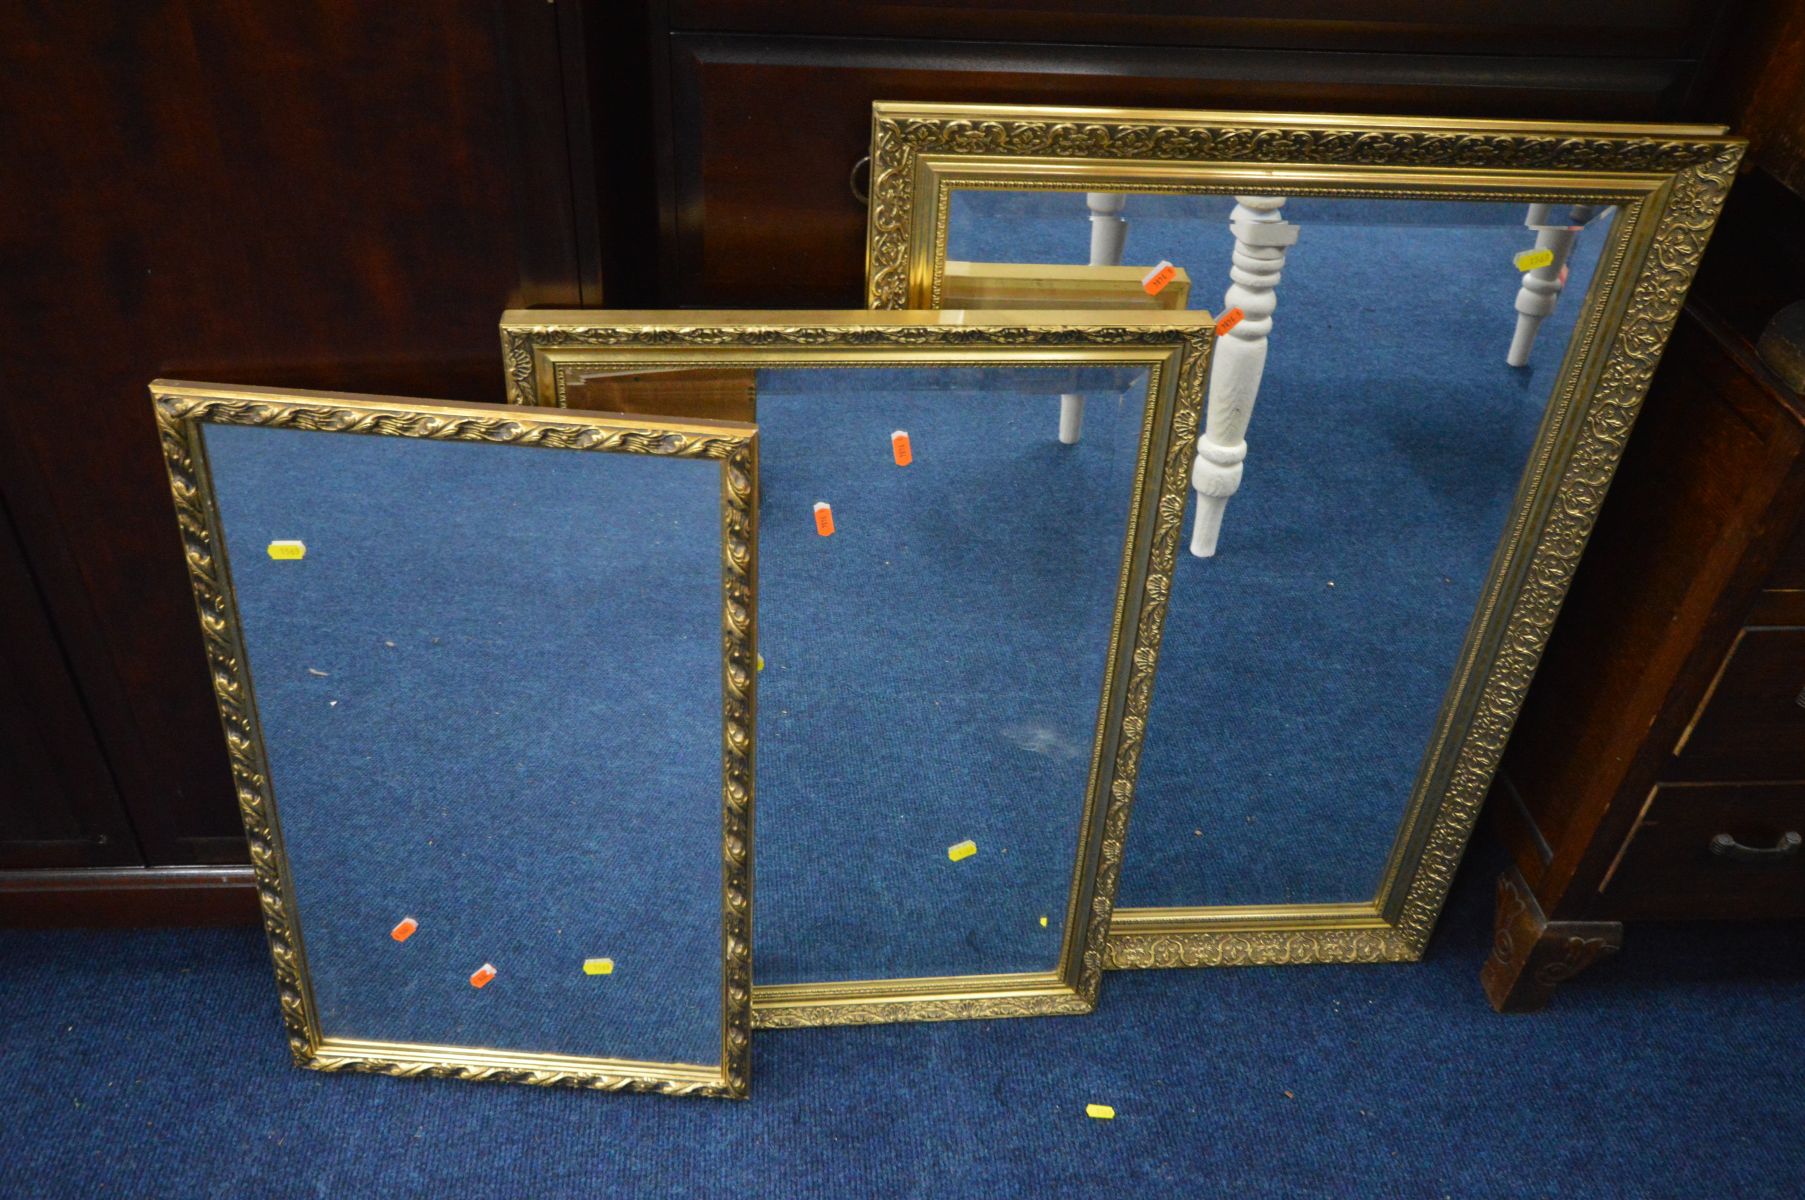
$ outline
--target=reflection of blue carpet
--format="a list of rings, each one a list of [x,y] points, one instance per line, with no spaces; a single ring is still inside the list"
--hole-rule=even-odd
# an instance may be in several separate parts
[[[1091,1017],[843,1028],[755,1035],[751,1101],[686,1101],[444,1081],[325,1076],[289,1066],[260,932],[0,933],[1,1194],[47,1200],[105,1197],[735,1197],[744,1200],[1094,1196],[1627,1198],[1796,1196],[1805,1165],[1805,1081],[1795,1047],[1805,1036],[1805,926],[1633,928],[1626,951],[1566,985],[1542,1015],[1500,1018],[1485,1005],[1475,975],[1490,945],[1491,872],[1468,870],[1424,964],[1110,973]],[[1115,1121],[1088,1121],[1086,1102],[1115,1105]]]
[[[322,1025],[327,1035],[706,1063],[720,1061],[720,600],[718,466],[705,462],[209,425],[205,433],[220,503]],[[271,561],[267,542],[295,537],[307,543],[302,561]],[[586,957],[613,957],[614,975],[585,976]],[[388,931],[411,914],[420,930],[398,945]],[[467,978],[486,961],[499,975],[479,992]]]
[[[1510,257],[1534,243],[1520,205],[1296,200],[1283,211],[1302,231],[1281,280],[1266,372],[1249,433],[1244,486],[1229,506],[1216,559],[1180,554],[1118,902],[1131,906],[1352,901],[1372,896],[1604,235],[1601,222],[1583,234],[1565,297],[1542,329],[1529,369],[1505,366],[1519,278]],[[949,257],[993,261],[1086,262],[1089,229],[1081,194],[959,194],[955,198]],[[1124,262],[1174,261],[1193,276],[1192,307],[1219,309],[1232,248],[1228,197],[1130,197]]]
[[[1058,392],[1079,385],[1064,371],[1022,371],[975,392],[940,370],[763,370],[758,398],[762,461],[760,644],[767,666],[760,679],[755,974],[760,983],[1053,969],[1056,964],[1094,732],[1142,415],[1138,371],[1095,372],[1083,445],[1056,442]],[[889,435],[910,431],[914,464],[894,466]],[[831,503],[837,532],[820,537],[811,510],[818,499]],[[946,848],[971,838],[979,853],[955,864]]]

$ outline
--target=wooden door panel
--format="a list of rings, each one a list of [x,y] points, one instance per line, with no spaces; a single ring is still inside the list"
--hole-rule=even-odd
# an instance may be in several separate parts
[[[143,4],[116,0],[70,6],[35,2],[0,6],[0,137],[21,169],[0,171],[0,264],[6,280],[7,352],[0,356],[0,454],[24,543],[150,864],[242,863],[245,850],[145,386],[157,376],[493,401],[503,399],[495,320],[508,306],[583,303],[558,51],[559,10],[538,0],[451,0],[431,8],[346,1]]]
[[[0,869],[128,865],[142,862],[126,813],[24,557],[6,506],[0,503],[0,662]]]

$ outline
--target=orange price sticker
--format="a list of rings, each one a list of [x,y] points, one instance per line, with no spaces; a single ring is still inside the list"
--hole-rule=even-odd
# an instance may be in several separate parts
[[[492,964],[486,963],[471,975],[469,981],[472,987],[479,989],[483,988],[496,977],[497,972]]]
[[[1215,326],[1215,333],[1219,336],[1224,336],[1244,319],[1245,313],[1238,307],[1234,307],[1222,314]]]
[[[899,466],[908,466],[912,461],[912,450],[909,435],[905,430],[897,430],[892,433],[891,438],[895,463]]]
[[[391,931],[390,935],[396,942],[404,942],[418,929],[418,922],[410,916],[401,920]]]
[[[817,502],[814,506],[814,515],[818,534],[823,537],[830,536],[836,531],[831,506],[826,502]]]
[[[1162,260],[1142,280],[1142,288],[1149,296],[1155,296],[1176,277],[1177,269],[1169,260]]]

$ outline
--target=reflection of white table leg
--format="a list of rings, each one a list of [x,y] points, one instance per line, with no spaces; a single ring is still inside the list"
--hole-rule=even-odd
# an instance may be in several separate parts
[[[1226,504],[1240,486],[1246,449],[1245,434],[1260,385],[1276,301],[1275,292],[1289,247],[1296,242],[1298,230],[1278,214],[1286,198],[1239,196],[1229,222],[1236,240],[1224,309],[1241,308],[1244,318],[1217,340],[1213,353],[1205,428],[1198,441],[1192,482],[1198,497],[1191,546],[1193,556],[1213,557]]]
[[[1126,195],[1114,193],[1086,193],[1086,202],[1090,212],[1091,232],[1089,266],[1120,266],[1127,228],[1126,219],[1120,215],[1125,207]],[[1059,440],[1066,444],[1076,444],[1080,439],[1085,398],[1078,394],[1062,394],[1059,427]]]
[[[1524,225],[1537,230],[1535,249],[1553,251],[1552,262],[1525,273],[1514,305],[1519,315],[1506,363],[1513,367],[1526,365],[1541,323],[1554,309],[1564,285],[1563,276],[1581,227],[1596,214],[1601,206],[1577,205],[1571,207],[1567,226],[1554,226],[1554,204],[1531,204]]]

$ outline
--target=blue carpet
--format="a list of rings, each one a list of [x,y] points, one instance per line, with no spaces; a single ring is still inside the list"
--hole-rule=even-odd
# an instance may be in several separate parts
[[[1282,211],[1301,231],[1281,279],[1268,360],[1249,435],[1243,487],[1229,505],[1216,558],[1179,557],[1118,900],[1124,906],[1338,902],[1372,897],[1604,237],[1604,221],[1583,233],[1563,298],[1542,329],[1529,367],[1505,366],[1520,276],[1510,258],[1534,244],[1520,204],[1294,199]],[[1081,194],[955,192],[948,256],[993,261],[1086,262],[1089,229]],[[1191,308],[1219,308],[1232,248],[1228,197],[1132,196],[1124,262],[1174,261],[1192,274]]]
[[[640,1059],[719,1063],[721,1031],[719,466],[710,462],[210,425],[207,441],[322,1028],[328,1036],[458,1044]],[[297,537],[308,547],[301,561],[271,561],[267,543]],[[581,965],[587,957],[612,957],[613,975],[588,976]],[[388,932],[406,915],[420,928],[400,944]],[[485,962],[498,976],[480,991],[468,979]]]
[[[1486,1007],[1474,975],[1489,944],[1491,873],[1471,865],[1424,964],[1110,973],[1091,1017],[759,1033],[750,1102],[688,1101],[440,1081],[316,1075],[288,1065],[262,935],[252,930],[132,933],[0,932],[0,1196],[42,1199],[125,1197],[715,1196],[801,1200],[872,1196],[1573,1197],[1798,1196],[1804,1167],[1805,929],[1632,927],[1625,952],[1566,985],[1544,1014],[1501,1018]],[[1087,1120],[1086,1102],[1113,1104],[1114,1122]]]

